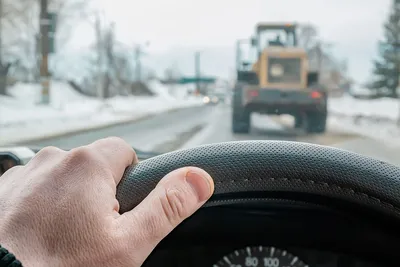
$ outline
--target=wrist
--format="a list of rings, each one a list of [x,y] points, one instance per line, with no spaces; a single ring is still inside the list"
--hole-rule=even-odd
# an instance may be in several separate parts
[[[25,244],[26,245],[16,245],[12,243],[2,242],[0,245],[0,259],[2,256],[2,251],[4,255],[7,254],[6,258],[7,264],[0,261],[0,267],[7,266],[11,266],[16,267],[20,266],[29,267],[39,267],[55,266],[51,264],[51,260],[45,258],[44,254],[38,253],[38,249],[33,249]],[[12,261],[14,261],[14,265],[11,265]]]
[[[17,259],[16,258],[14,254],[13,254],[5,248],[0,245],[0,266],[3,267],[13,266],[14,267],[22,267],[22,266],[21,262]]]

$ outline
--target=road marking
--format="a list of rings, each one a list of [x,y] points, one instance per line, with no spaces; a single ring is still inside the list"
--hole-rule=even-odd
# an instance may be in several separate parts
[[[205,122],[206,126],[201,130],[194,135],[193,137],[183,144],[181,145],[180,149],[186,149],[198,146],[210,142],[205,141],[208,140],[219,127],[221,118],[221,114],[223,114],[223,110],[217,109],[213,111],[209,114],[207,115],[210,116],[206,118],[205,117],[203,122]]]
[[[298,258],[296,257],[294,257],[291,263],[291,265],[293,265],[297,262]]]
[[[273,247],[271,247],[270,252],[270,257],[273,257],[275,250],[275,248]]]

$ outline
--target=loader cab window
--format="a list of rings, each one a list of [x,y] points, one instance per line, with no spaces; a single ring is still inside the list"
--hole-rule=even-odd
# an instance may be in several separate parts
[[[275,39],[270,41],[269,42],[269,46],[285,46],[284,44],[281,40],[281,38],[279,34],[277,34]]]
[[[297,42],[296,38],[295,27],[273,26],[267,26],[263,28],[261,26],[258,30],[258,38],[260,47],[258,48],[261,50],[269,46],[277,46],[290,47],[297,46]]]
[[[257,60],[258,55],[256,47],[251,44],[251,40],[246,39],[244,40],[240,40],[237,42],[236,51],[237,55],[236,56],[236,60],[237,70],[244,71],[251,71],[253,67],[253,65]]]

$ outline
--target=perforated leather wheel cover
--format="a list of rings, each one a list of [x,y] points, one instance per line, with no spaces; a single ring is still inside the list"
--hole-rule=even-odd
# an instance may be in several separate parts
[[[145,160],[127,169],[117,189],[117,195],[122,213],[131,210],[145,198],[162,178],[171,171],[181,167],[190,166],[196,166],[204,169],[215,179],[215,196],[240,192],[244,194],[254,192],[292,192],[324,196],[359,204],[382,211],[400,219],[400,168],[382,161],[335,148],[304,143],[281,141],[243,141],[212,144],[185,150],[176,151]]]

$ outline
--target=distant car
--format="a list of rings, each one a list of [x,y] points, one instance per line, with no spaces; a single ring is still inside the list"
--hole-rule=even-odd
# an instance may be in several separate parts
[[[213,95],[206,96],[203,98],[203,102],[206,104],[211,105],[216,105],[224,101],[224,97],[220,96],[222,95],[213,94]]]

